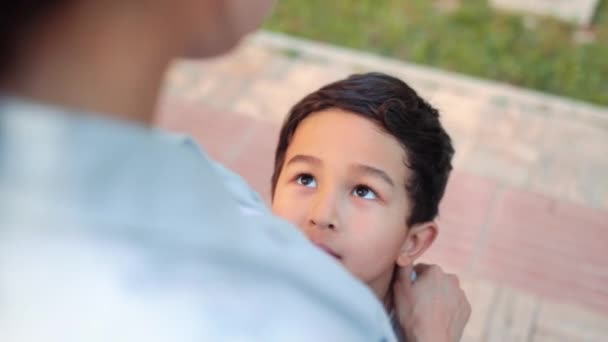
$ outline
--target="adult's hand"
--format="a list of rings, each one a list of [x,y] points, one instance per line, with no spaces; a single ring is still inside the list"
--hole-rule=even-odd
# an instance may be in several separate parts
[[[408,342],[454,342],[460,340],[471,313],[471,307],[464,292],[460,287],[459,278],[455,275],[446,273],[437,265],[419,264],[400,269],[393,286],[394,309],[405,336]],[[412,283],[411,274],[414,269],[417,274],[417,279]]]

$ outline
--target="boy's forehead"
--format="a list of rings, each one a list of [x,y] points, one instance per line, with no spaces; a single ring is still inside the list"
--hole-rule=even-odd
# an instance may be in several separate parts
[[[362,115],[335,108],[331,108],[311,114],[298,125],[291,140],[290,147],[297,144],[300,147],[313,146],[318,147],[324,143],[329,143],[326,148],[338,147],[345,149],[355,149],[361,152],[372,150],[377,153],[389,152],[392,157],[396,155],[405,156],[405,151],[397,138],[388,133],[376,122]]]
[[[290,142],[286,156],[287,161],[297,155],[311,155],[327,163],[347,163],[370,164],[375,167],[385,169],[394,174],[405,176],[409,169],[406,166],[406,153],[402,146],[397,139],[385,131],[375,122],[358,114],[333,108],[311,114],[298,125]]]

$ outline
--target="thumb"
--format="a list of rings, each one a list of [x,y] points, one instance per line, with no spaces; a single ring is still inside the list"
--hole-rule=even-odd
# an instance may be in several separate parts
[[[396,276],[393,285],[393,302],[394,308],[398,314],[405,309],[406,310],[411,306],[406,303],[409,303],[413,295],[412,282],[410,278],[411,273],[414,272],[414,268],[412,264],[402,267],[397,267],[396,272]]]
[[[415,273],[414,268],[415,267],[411,264],[403,267],[398,267],[397,274],[397,280],[399,284],[402,289],[407,289],[411,287],[413,282],[412,279],[412,274]]]

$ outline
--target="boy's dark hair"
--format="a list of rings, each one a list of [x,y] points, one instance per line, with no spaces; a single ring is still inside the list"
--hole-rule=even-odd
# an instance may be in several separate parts
[[[345,79],[325,86],[305,97],[292,108],[282,126],[275,154],[275,164],[272,179],[272,196],[274,197],[277,182],[284,164],[286,151],[299,124],[311,114],[330,108],[338,108],[369,119],[395,138],[402,146],[406,153],[405,165],[412,170],[412,176],[406,182],[406,189],[413,204],[411,216],[407,218],[408,226],[433,220],[438,214],[439,203],[444,194],[450,172],[452,168],[451,161],[454,151],[450,138],[440,123],[438,111],[421,98],[414,90],[401,80],[381,73],[369,73],[350,76]]]

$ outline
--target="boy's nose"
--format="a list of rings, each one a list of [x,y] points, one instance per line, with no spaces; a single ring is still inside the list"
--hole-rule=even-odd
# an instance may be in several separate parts
[[[328,221],[318,220],[311,219],[310,221],[312,225],[322,228],[335,229],[335,224],[331,222]]]
[[[334,196],[330,194],[325,194],[318,197],[315,204],[310,217],[310,224],[315,227],[323,229],[337,229],[337,210]]]

